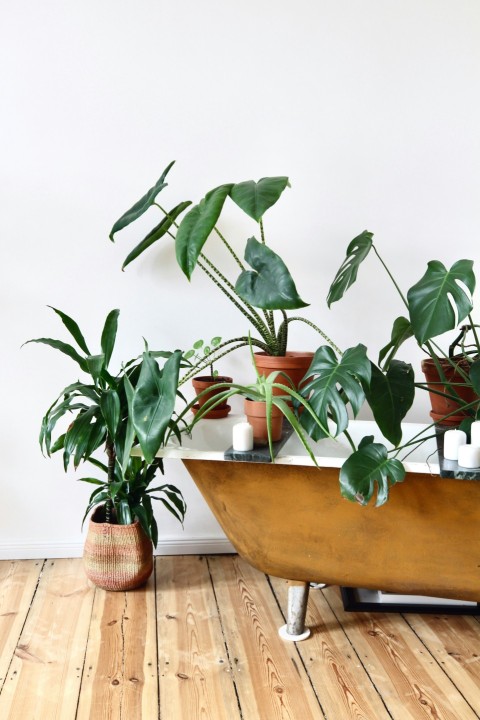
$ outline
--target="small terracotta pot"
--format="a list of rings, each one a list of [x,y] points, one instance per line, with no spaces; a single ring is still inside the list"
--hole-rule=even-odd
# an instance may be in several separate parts
[[[104,507],[98,507],[91,517],[83,554],[84,566],[87,577],[97,586],[103,589],[111,591],[122,591],[131,590],[145,584],[153,571],[153,545],[137,519],[130,525],[110,524],[102,521],[104,514]]]
[[[456,401],[433,392],[429,392],[430,400],[432,408],[430,414],[433,420],[438,424],[449,426],[457,426],[470,414],[459,409],[460,407]],[[440,359],[441,366],[447,381],[461,384],[454,387],[455,391],[465,403],[470,403],[480,399],[475,393],[473,389],[470,385],[466,385],[464,379],[450,363],[445,359]],[[422,361],[421,366],[426,379],[427,385],[433,390],[444,393],[449,391],[441,381],[435,364],[432,359],[427,359]],[[469,364],[465,360],[459,359],[458,364],[462,371],[468,374],[469,368]],[[445,419],[442,418],[457,410],[455,414]],[[457,358],[451,358],[454,362]]]
[[[256,401],[244,399],[244,411],[250,424],[253,428],[253,434],[255,442],[264,444],[268,442],[268,436],[266,412],[266,403],[262,401]],[[271,431],[272,441],[276,441],[280,440],[282,434],[283,420],[283,415],[277,407],[273,406],[271,414]]]
[[[225,376],[218,376],[214,378],[211,376],[201,376],[192,379],[192,384],[197,395],[218,383],[232,383],[232,378]],[[227,416],[231,409],[232,408],[224,401],[202,417],[206,419],[219,419]],[[210,393],[206,392],[203,396],[198,399],[198,403],[191,409],[195,414],[204,403],[222,391],[218,390]]]
[[[255,364],[259,374],[266,376],[270,375],[273,371],[283,371],[291,380],[295,389],[298,389],[301,381],[304,377],[312,361],[314,352],[289,352],[284,356],[272,356],[262,352],[254,353]],[[278,378],[278,382],[284,384],[288,384],[286,378],[281,375]],[[282,394],[280,390],[274,388],[274,394]]]

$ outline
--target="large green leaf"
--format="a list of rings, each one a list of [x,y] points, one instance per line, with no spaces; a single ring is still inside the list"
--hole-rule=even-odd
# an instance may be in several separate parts
[[[83,335],[76,321],[66,314],[60,310],[52,306],[48,306],[60,317],[62,321],[65,326],[77,343],[81,350],[87,354],[91,354],[87,346]]]
[[[360,344],[355,347],[347,349],[339,360],[330,346],[322,346],[316,351],[306,377],[311,379],[302,386],[302,395],[309,400],[309,404],[319,418],[320,425],[314,421],[308,413],[303,412],[301,416],[301,424],[315,441],[327,436],[320,426],[327,427],[329,417],[336,423],[336,436],[348,427],[348,416],[346,406],[349,401],[355,417],[364,401],[365,396],[362,384],[370,384],[371,372],[371,364],[366,355],[366,347]]]
[[[267,177],[259,180],[258,183],[254,181],[248,181],[236,184],[232,188],[230,192],[230,197],[245,213],[258,222],[267,210],[276,203],[284,190],[289,184],[288,177]]]
[[[398,360],[392,360],[385,375],[377,366],[372,363],[372,374],[370,384],[366,392],[367,400],[373,412],[375,420],[384,437],[396,446],[400,443],[402,436],[401,422],[413,403],[415,391],[414,373],[411,365]]]
[[[154,203],[159,192],[168,184],[164,182],[167,175],[175,161],[174,161],[169,164],[153,187],[149,189],[147,193],[116,221],[113,226],[109,236],[112,242],[114,234],[130,224],[138,218]]]
[[[101,336],[101,348],[105,358],[104,363],[106,369],[108,367],[114,347],[117,333],[118,323],[119,309],[114,309],[108,313]]]
[[[102,373],[104,367],[105,359],[104,353],[99,355],[89,355],[86,359],[88,370],[95,383],[97,383]]]
[[[100,408],[107,427],[110,438],[114,441],[116,436],[117,430],[120,420],[120,414],[121,406],[118,394],[114,389],[103,392],[100,401]]]
[[[166,234],[176,219],[191,203],[191,201],[186,201],[181,203],[171,210],[161,221],[157,226],[150,231],[147,235],[129,254],[123,263],[122,270],[154,243]]]
[[[346,256],[331,285],[327,298],[327,303],[330,308],[332,303],[341,299],[348,288],[355,282],[357,275],[359,266],[367,256],[373,244],[373,233],[365,231],[351,241],[347,249]]]
[[[93,419],[98,411],[98,406],[92,406],[85,411],[80,413],[70,425],[65,435],[64,444],[64,450],[63,457],[65,470],[67,469],[71,455],[75,453],[75,459],[76,467],[82,457],[88,444],[91,432],[91,424]]]
[[[413,336],[413,332],[410,321],[407,318],[400,316],[394,322],[391,334],[390,342],[382,348],[379,354],[379,364],[382,365],[382,361],[385,360],[384,365],[385,369],[387,369],[399,348],[406,340]]]
[[[23,344],[35,343],[39,343],[47,345],[58,350],[68,356],[76,362],[84,372],[89,372],[86,359],[80,356],[78,352],[70,345],[62,341],[49,338],[38,338],[36,339],[32,339]]]
[[[435,337],[455,328],[471,311],[473,307],[471,297],[475,288],[475,276],[473,270],[473,261],[464,259],[456,262],[449,271],[440,261],[429,261],[425,275],[408,291],[407,297],[409,308],[410,319],[415,336],[420,345]],[[453,302],[456,312],[452,306]]]
[[[128,413],[124,445],[120,453],[122,474],[124,475],[127,469],[129,460],[135,437],[135,430],[133,422],[133,408],[134,388],[127,374],[125,375],[124,380],[125,393],[127,402]]]
[[[179,368],[182,355],[181,351],[175,351],[166,362],[162,372],[155,360],[150,356],[148,352],[144,353],[141,371],[133,399],[133,422],[142,451],[147,462],[153,462],[156,453],[164,440],[165,433],[174,410],[178,383]]]
[[[176,234],[176,255],[179,266],[189,279],[196,265],[199,256],[205,243],[213,229],[221,213],[226,198],[232,188],[232,184],[225,184],[210,191],[199,203],[191,209],[183,219]]]
[[[403,481],[405,474],[405,468],[398,459],[389,459],[386,447],[380,443],[368,442],[364,444],[345,461],[340,471],[340,485],[342,495],[348,499],[366,505],[373,496],[376,484],[378,486],[376,506],[382,506],[388,499],[389,487],[395,483]]]
[[[269,248],[252,237],[247,242],[245,253],[245,259],[254,270],[242,272],[237,280],[235,287],[236,292],[249,304],[259,308],[271,310],[280,309],[297,309],[308,305],[299,296],[294,282],[283,260]]]

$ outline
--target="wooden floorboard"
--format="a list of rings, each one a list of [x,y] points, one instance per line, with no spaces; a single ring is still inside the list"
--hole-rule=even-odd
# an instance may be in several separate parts
[[[345,612],[338,588],[312,589],[306,620],[313,634],[301,644],[282,641],[277,630],[284,623],[288,584],[282,580],[266,577],[237,556],[209,556],[157,557],[155,572],[145,587],[129,593],[109,593],[95,588],[85,579],[81,560],[0,561],[0,720],[233,720],[471,720],[480,718],[480,623],[478,617],[468,616]]]

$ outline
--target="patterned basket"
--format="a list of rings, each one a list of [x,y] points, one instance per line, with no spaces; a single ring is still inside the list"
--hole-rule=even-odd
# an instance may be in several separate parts
[[[153,570],[153,548],[152,543],[137,520],[133,524],[127,525],[111,524],[102,522],[100,518],[104,516],[104,510],[100,506],[93,514],[90,520],[83,556],[86,575],[96,586],[109,591],[120,591],[131,590],[142,585],[147,581]]]

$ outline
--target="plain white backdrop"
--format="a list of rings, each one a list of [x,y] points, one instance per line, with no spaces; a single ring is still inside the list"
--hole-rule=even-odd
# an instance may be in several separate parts
[[[269,243],[288,263],[300,293],[312,305],[305,313],[344,348],[364,341],[372,358],[388,339],[390,324],[403,309],[384,272],[372,256],[365,264],[355,288],[329,311],[324,299],[350,239],[366,228],[374,232],[377,245],[405,291],[423,274],[427,261],[436,258],[448,264],[462,257],[478,260],[480,224],[480,6],[476,0],[361,0],[299,1],[151,0],[124,1],[20,0],[3,4],[0,13],[0,202],[1,392],[0,557],[78,555],[82,541],[80,521],[90,489],[63,472],[60,458],[43,459],[37,441],[41,417],[60,390],[77,377],[72,362],[46,347],[21,344],[30,337],[65,337],[62,325],[46,305],[57,306],[77,319],[91,345],[98,343],[103,321],[110,308],[121,308],[116,364],[140,353],[144,336],[155,349],[188,348],[197,337],[232,336],[247,331],[240,315],[196,273],[190,285],[176,267],[170,242],[153,248],[122,274],[121,261],[156,219],[153,208],[138,227],[125,230],[114,245],[107,238],[113,222],[154,183],[169,160],[177,161],[161,199],[170,207],[182,199],[197,201],[216,184],[288,174],[292,187],[264,219]],[[182,466],[172,461],[167,466],[167,479],[183,488],[189,507],[184,530],[159,509],[160,552],[199,552],[225,548],[222,533]],[[232,207],[223,226],[240,249],[252,230]],[[221,370],[247,380],[248,354],[227,359]],[[319,341],[308,329],[293,331],[290,346],[314,350]],[[418,400],[407,419],[422,421],[428,416],[425,398]],[[419,369],[420,358],[411,344],[404,354]]]

